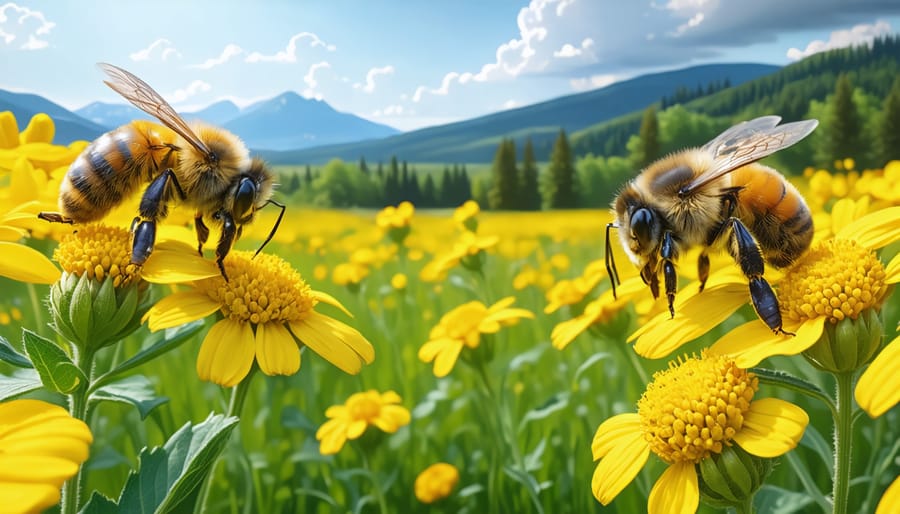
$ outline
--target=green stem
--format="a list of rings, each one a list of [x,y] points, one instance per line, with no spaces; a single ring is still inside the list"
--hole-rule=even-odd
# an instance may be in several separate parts
[[[76,358],[76,364],[88,379],[88,383],[80,385],[70,396],[69,407],[70,415],[76,419],[87,422],[87,412],[88,394],[94,355],[93,351],[87,350],[79,352]],[[61,514],[75,514],[78,510],[81,484],[83,473],[83,465],[78,471],[75,476],[64,483],[61,495]]]
[[[755,512],[753,506],[753,495],[748,496],[742,503],[734,506],[736,514],[752,514]]]
[[[387,503],[381,485],[377,479],[369,463],[369,461],[364,448],[360,448],[359,452],[363,462],[363,467],[368,473],[370,479],[374,487],[376,499],[379,506],[379,512],[382,514],[386,514],[390,512],[387,507]]]
[[[851,462],[852,424],[853,417],[852,390],[853,374],[844,372],[835,374],[837,389],[836,411],[834,439],[835,465],[834,469],[833,494],[834,514],[843,514],[847,512],[851,473],[850,466]]]
[[[254,362],[247,376],[233,388],[226,415],[240,418],[242,411],[252,379],[258,369],[256,362]],[[212,484],[215,474],[215,470],[218,464],[218,460],[212,467],[204,482],[200,495],[200,500],[195,507],[195,511],[204,514],[208,511],[208,505],[212,489]]]
[[[37,293],[35,285],[29,283],[27,286],[31,306],[35,320],[36,326],[44,328],[45,324],[43,317],[43,309]]]

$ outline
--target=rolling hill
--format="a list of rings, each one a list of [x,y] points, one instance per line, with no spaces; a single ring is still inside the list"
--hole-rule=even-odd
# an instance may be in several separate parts
[[[10,110],[16,117],[20,130],[24,129],[32,116],[38,113],[46,113],[52,117],[56,126],[55,142],[65,144],[80,139],[92,140],[107,131],[105,127],[84,118],[38,95],[0,90],[0,111]]]

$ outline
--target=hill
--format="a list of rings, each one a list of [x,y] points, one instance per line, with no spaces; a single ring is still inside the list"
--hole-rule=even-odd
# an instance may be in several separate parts
[[[11,111],[15,116],[20,126],[20,130],[25,128],[32,116],[38,113],[45,113],[52,117],[56,126],[55,143],[66,144],[79,139],[92,140],[104,133],[107,129],[100,125],[82,117],[38,95],[25,93],[17,93],[0,90],[0,111]]]

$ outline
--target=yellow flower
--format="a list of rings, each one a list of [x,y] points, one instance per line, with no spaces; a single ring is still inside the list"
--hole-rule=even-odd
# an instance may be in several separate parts
[[[25,220],[37,219],[33,209],[37,202],[27,202],[18,205],[5,212],[0,212],[0,275],[21,282],[41,284],[51,284],[60,278],[60,271],[43,253],[17,242],[28,233],[21,227],[21,223]]]
[[[354,286],[359,284],[369,275],[369,269],[367,266],[353,262],[339,263],[332,271],[332,280],[336,285],[347,286]]]
[[[900,507],[900,476],[892,482],[883,495],[876,508],[875,514],[888,514],[896,512]]]
[[[396,206],[387,206],[376,214],[376,223],[378,227],[387,230],[393,228],[402,228],[410,225],[415,209],[412,203],[405,201]]]
[[[400,291],[406,289],[408,283],[408,279],[406,275],[402,273],[397,273],[392,276],[391,280],[391,284],[394,289]]]
[[[438,325],[431,329],[428,341],[419,349],[418,358],[425,363],[434,362],[434,373],[436,377],[444,377],[452,370],[464,347],[474,349],[480,345],[481,335],[497,333],[502,327],[516,324],[522,318],[533,318],[534,314],[525,309],[509,308],[515,302],[515,297],[507,297],[489,307],[478,301],[472,301],[457,307],[443,316]]]
[[[900,336],[886,346],[861,376],[856,386],[855,397],[861,408],[874,418],[880,416],[900,401]]]
[[[126,229],[95,224],[79,226],[78,230],[63,237],[54,253],[54,258],[67,273],[78,276],[86,275],[90,279],[101,282],[107,277],[111,277],[115,287],[125,286],[140,278],[140,269],[131,263],[131,235]]]
[[[638,412],[616,415],[600,425],[593,439],[592,450],[594,460],[600,460],[592,477],[592,489],[597,500],[607,506],[630,483],[645,464],[651,451],[669,465],[649,493],[648,508],[649,513],[693,513],[699,505],[699,489],[696,465],[734,443],[756,457],[771,458],[782,455],[797,445],[808,423],[808,415],[797,406],[775,398],[753,399],[758,387],[758,379],[751,373],[738,367],[729,358],[704,355],[685,359],[656,374],[638,404]]]
[[[87,459],[92,438],[89,428],[81,421],[71,417],[65,409],[39,400],[23,399],[0,404],[0,495],[3,499],[3,513],[38,513],[58,503],[63,482],[76,474],[81,464]]]
[[[874,212],[848,224],[831,239],[818,242],[788,271],[778,284],[778,292],[785,329],[797,336],[775,335],[762,323],[757,320],[739,326],[716,342],[710,350],[716,353],[732,355],[740,366],[750,367],[773,355],[794,355],[805,351],[821,339],[826,330],[826,322],[832,326],[845,319],[856,320],[866,313],[879,310],[891,284],[900,280],[900,276],[887,271],[873,251],[900,239],[900,206]],[[722,301],[720,296],[715,300]]]
[[[203,259],[191,248],[180,245],[158,246],[144,267],[143,275],[146,280],[159,283],[190,282],[192,289],[167,296],[151,308],[145,317],[153,331],[176,326],[205,317],[218,311],[224,318],[213,325],[203,341],[197,361],[197,370],[200,378],[228,387],[236,385],[248,374],[255,360],[266,375],[291,375],[299,370],[301,357],[298,343],[309,348],[345,372],[355,374],[374,359],[374,350],[370,342],[356,330],[314,309],[319,302],[337,307],[349,315],[348,311],[335,299],[326,293],[314,291],[287,262],[273,255],[259,254],[254,258],[252,252],[232,251],[224,262],[229,278],[226,283],[211,259]]]
[[[499,241],[499,236],[479,236],[472,232],[467,231],[462,233],[449,252],[436,258],[425,266],[420,273],[420,278],[428,283],[439,280],[452,268],[461,263],[469,269],[480,269],[484,251],[496,245]]]
[[[429,504],[448,497],[459,482],[460,476],[459,472],[456,467],[447,463],[439,462],[431,465],[420,473],[417,477],[414,484],[415,495],[418,500],[423,503]]]
[[[637,296],[645,291],[646,287],[638,277],[632,277],[621,284],[617,289],[617,298],[613,298],[612,289],[607,290],[599,297],[586,305],[582,314],[572,319],[561,322],[554,327],[551,333],[551,341],[553,346],[560,350],[564,349],[582,333],[594,325],[607,323]]]
[[[388,391],[382,394],[375,390],[352,394],[344,405],[335,405],[328,408],[325,414],[329,419],[317,430],[316,439],[320,441],[320,452],[324,455],[330,455],[339,452],[347,440],[354,440],[362,436],[369,426],[374,426],[387,433],[393,433],[410,422],[410,412],[400,404],[403,400],[393,391]]]
[[[453,215],[454,222],[463,230],[473,232],[477,230],[478,223],[476,217],[479,214],[480,210],[478,203],[473,200],[468,200],[455,209]]]

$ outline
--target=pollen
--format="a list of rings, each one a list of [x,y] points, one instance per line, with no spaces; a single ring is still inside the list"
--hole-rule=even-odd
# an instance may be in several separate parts
[[[273,322],[279,323],[303,320],[318,302],[313,298],[310,287],[294,269],[284,260],[274,255],[260,254],[254,258],[252,252],[232,251],[224,263],[229,278],[227,282],[220,276],[203,280],[198,283],[198,289],[205,292],[212,300],[220,304],[223,315],[235,321],[263,324]]]
[[[779,288],[779,300],[787,318],[800,322],[825,316],[832,324],[847,318],[856,319],[864,310],[880,306],[887,292],[886,271],[876,254],[852,240],[840,239],[824,240],[813,246],[800,262],[788,271]]]
[[[139,268],[131,263],[131,246],[130,233],[125,229],[101,225],[87,225],[79,227],[77,231],[64,237],[54,252],[54,258],[66,272],[79,276],[85,275],[100,282],[107,277],[112,277],[114,286],[118,288],[129,284],[139,277]]]
[[[657,372],[637,405],[644,437],[652,451],[669,464],[684,462],[698,463],[712,453],[721,453],[723,449],[742,428],[745,415],[758,388],[758,380],[755,375],[736,366],[732,360],[724,356],[704,355],[699,358],[695,357],[685,358],[670,364],[668,369]]]

